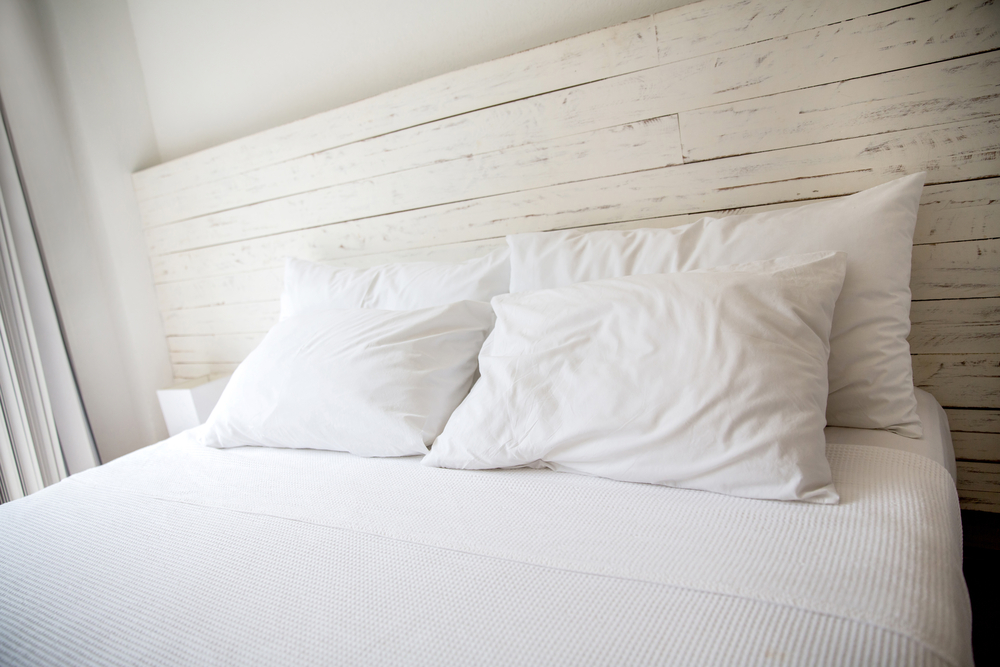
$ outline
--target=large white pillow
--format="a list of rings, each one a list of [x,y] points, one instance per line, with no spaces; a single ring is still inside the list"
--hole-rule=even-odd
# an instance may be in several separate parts
[[[509,251],[504,248],[488,255],[457,264],[422,262],[388,264],[365,269],[339,268],[292,258],[286,259],[284,289],[281,298],[281,319],[285,319],[305,310],[316,308],[369,308],[387,310],[410,310],[432,307],[464,300],[489,301],[493,296],[509,292]]]
[[[440,432],[452,411],[467,394],[477,368],[476,356],[495,319],[490,303],[466,301],[434,308],[408,311],[389,311],[366,309],[307,311],[278,323],[237,368],[200,434],[201,443],[217,448],[248,445],[345,451],[364,456],[399,456],[422,454]]]
[[[844,278],[846,259],[844,253],[818,253],[715,270],[627,277],[496,297],[492,302],[498,319],[479,356],[481,378],[452,416],[423,462],[432,466],[471,469],[546,466],[556,470],[757,498],[832,503],[838,502],[825,452],[828,338],[835,305]]]
[[[679,228],[587,232],[579,230],[511,236],[511,292],[557,287],[577,282],[637,274],[684,271],[826,250],[847,252],[847,274],[833,322],[829,368],[830,394],[826,417],[830,425],[860,428],[884,428],[912,438],[923,435],[916,410],[909,345],[910,274],[913,230],[925,175],[920,172],[841,199],[795,208],[719,219],[707,218]]]

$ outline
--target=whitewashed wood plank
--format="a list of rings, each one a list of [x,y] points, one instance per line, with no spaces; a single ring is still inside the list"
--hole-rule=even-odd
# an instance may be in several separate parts
[[[981,248],[978,241],[970,244],[955,243],[939,245],[933,257],[936,263],[929,266],[916,259],[914,266],[914,295],[919,298],[932,289],[949,298],[944,300],[914,301],[911,308],[912,327],[910,338],[911,350],[915,353],[1000,353],[1000,298],[959,299],[955,297],[982,290],[982,273],[1000,280],[996,275],[1000,270],[997,265],[978,266]],[[212,288],[204,281],[187,289],[187,293],[201,293],[212,301],[229,302],[229,305],[194,307],[189,303],[182,310],[164,310],[164,325],[168,335],[185,335],[260,332],[266,331],[276,322],[278,310],[277,297],[280,292],[280,274],[269,272],[267,291],[233,291],[233,277]],[[501,238],[487,244],[476,243],[436,248],[433,254],[413,250],[410,257],[396,252],[386,256],[369,256],[343,261],[338,265],[367,266],[388,262],[430,258],[434,261],[461,261],[504,245]],[[604,228],[669,227],[690,222],[701,215],[634,221]],[[935,278],[941,271],[947,271],[949,277]],[[998,242],[994,240],[985,242],[996,246]]]
[[[1000,237],[1000,179],[984,179],[965,182],[925,186],[914,236],[914,244],[920,244],[984,239]]]
[[[1000,463],[958,461],[957,466],[957,485],[960,491],[975,491],[995,493],[1000,493]]]
[[[955,409],[946,409],[950,429],[954,432],[1000,433],[1000,410],[977,410]]]
[[[670,95],[669,113],[678,113],[862,77],[967,56],[1000,48],[1000,6],[975,0],[931,0],[883,13],[742,46],[621,77],[646,80],[650,99]]]
[[[284,271],[283,267],[259,270],[249,269],[244,272],[226,275],[218,275],[194,280],[166,283],[156,286],[159,307],[165,318],[168,311],[209,306],[218,306],[240,303],[278,300],[282,287]]]
[[[956,459],[970,461],[1000,462],[1000,434],[996,433],[961,432],[953,432],[952,437]]]
[[[849,76],[862,76],[884,71],[883,65],[906,66],[964,54],[981,49],[991,38],[965,31],[938,35],[938,40],[913,46],[912,32],[944,30],[961,20],[937,7],[941,3],[930,3],[937,8],[899,16],[888,24],[880,17],[867,17],[865,26],[851,23],[856,34],[840,35],[842,27],[830,26],[817,35],[794,35],[794,45],[782,40],[779,52],[772,43],[764,48],[760,43],[728,51],[723,55],[685,61],[552,93],[527,103],[515,102],[519,107],[511,112],[511,122],[559,127],[561,119],[572,118],[579,129],[616,125],[624,122],[672,114],[678,111],[841,80]],[[226,203],[204,205],[196,190],[194,203],[185,209],[182,192],[168,198],[171,208],[182,207],[183,213],[163,214],[168,217],[195,215],[199,207],[211,212],[226,207]],[[766,75],[748,73],[748,62],[783,61],[768,69]],[[968,7],[959,6],[956,13],[981,22],[984,18]],[[251,170],[240,163],[232,168],[230,176]],[[884,63],[882,55],[890,51],[898,62]],[[803,79],[802,62],[811,62],[807,78]],[[150,218],[150,224],[163,223],[164,217]],[[218,180],[216,176],[201,178],[202,183]],[[260,174],[257,183],[269,181],[266,174]],[[265,187],[264,199],[275,194]],[[994,35],[995,46],[1000,48],[1000,36]],[[913,13],[914,7],[898,10]],[[856,45],[844,46],[852,40],[857,40]]]
[[[191,307],[178,310],[170,310],[163,313],[164,329],[167,336],[186,336],[232,334],[259,333],[266,332],[277,323],[281,305],[276,297],[268,301],[259,301],[202,307]]]
[[[765,0],[750,4],[742,0],[704,0],[690,13],[685,7],[597,31],[434,78],[139,172],[133,178],[139,200],[145,200],[203,183],[384,134],[524,98],[573,87],[660,64],[674,62],[884,10],[903,4],[895,0],[873,0],[836,3],[794,0]]]
[[[911,298],[915,300],[947,299],[1000,296],[1000,239],[982,240],[913,246],[911,281]]]
[[[146,227],[159,225],[341,184],[443,162],[555,140],[661,116],[643,97],[634,82],[616,85],[608,83],[568,104],[564,91],[528,98],[357,142],[191,186],[182,190],[139,201],[141,218]],[[681,162],[678,148],[676,163]]]
[[[931,241],[978,240],[987,236],[1000,238],[1000,179],[983,179],[974,181],[925,186],[915,234],[915,244]],[[265,269],[256,271],[161,284],[157,287],[160,307],[167,318],[166,311],[215,305],[275,301],[280,293],[282,282],[282,269]],[[432,249],[416,248],[343,260],[337,264],[367,267],[396,261],[462,261],[485,254],[505,244],[502,238],[447,245]],[[599,228],[673,227],[693,222],[706,215],[717,217],[740,214],[749,214],[823,201],[819,199],[806,202],[792,202],[613,223]]]
[[[353,220],[420,208],[661,167],[680,163],[680,145],[676,117],[666,117],[546,142],[429,165],[220,213],[147,229],[146,234],[151,254],[158,255],[221,244],[334,222]]]
[[[172,336],[167,339],[171,362],[176,365],[183,364],[202,364],[239,363],[260,343],[266,332],[257,333],[229,334],[210,336]]]
[[[960,506],[962,510],[971,510],[987,512],[1000,512],[1000,493],[985,492],[965,490],[960,490],[959,493]]]
[[[995,409],[1000,408],[1000,355],[992,354],[966,354],[944,355],[912,355],[914,384],[932,393],[942,406],[968,408],[984,408]]]
[[[683,113],[680,118],[685,161],[696,161],[763,151],[973,119],[1000,114],[1000,54],[991,53],[772,95]]]
[[[233,363],[214,363],[192,364],[176,363],[172,365],[175,382],[192,379],[205,378],[214,379],[231,374],[239,364]]]
[[[899,0],[841,0],[835,3],[824,0],[728,0],[724,2],[699,2],[655,15],[654,20],[660,62],[668,62],[721,51],[745,44],[774,38],[900,7],[906,3]]]
[[[957,124],[770,152],[766,162],[753,155],[676,166],[394,214],[360,221],[351,221],[215,247],[152,258],[155,280],[160,283],[278,266],[285,255],[321,261],[495,237],[511,233],[584,226],[686,213],[847,194],[870,187],[909,171],[927,170],[929,183],[1000,176],[1000,162],[994,158],[1000,147],[1000,121],[989,119]]]
[[[655,34],[651,17],[646,17],[442,75],[182,158],[136,173],[132,178],[139,200],[177,191],[201,183],[402,129],[510,101],[642,69],[657,64]]]
[[[1000,353],[1000,298],[981,299],[957,299],[926,301],[916,301],[911,304],[910,318],[912,326],[909,341],[911,352],[917,354],[996,353]],[[995,271],[1000,272],[1000,267],[994,267]]]

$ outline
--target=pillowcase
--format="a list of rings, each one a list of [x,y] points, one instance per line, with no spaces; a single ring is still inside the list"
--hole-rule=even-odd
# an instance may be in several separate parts
[[[471,469],[548,466],[554,470],[710,491],[752,498],[838,503],[825,453],[824,412],[826,406],[828,338],[835,305],[845,275],[846,257],[843,253],[820,253],[707,271],[626,277],[496,297],[492,302],[498,319],[479,356],[481,377],[433,445],[423,463],[432,466]]]
[[[307,311],[278,323],[236,370],[198,437],[203,444],[221,448],[248,445],[344,451],[363,456],[402,456],[425,453],[428,444],[440,433],[450,414],[467,394],[477,368],[476,356],[495,319],[490,303],[467,301],[434,308],[409,311],[389,311],[366,309]]]
[[[389,264],[365,269],[339,268],[287,257],[280,316],[282,320],[312,308],[369,308],[387,310],[409,310],[427,308],[465,300],[488,301],[494,296],[509,292],[509,249],[503,248],[488,255],[458,264],[423,262]]]
[[[922,436],[914,395],[910,354],[908,345],[912,240],[924,175],[920,172],[845,198],[794,208],[718,219],[706,218],[689,225],[671,229],[614,230],[589,232],[578,230],[508,236],[511,253],[511,292],[557,287],[583,281],[639,274],[685,271],[773,258],[793,254],[832,250],[848,253],[847,275],[833,321],[829,367],[830,394],[826,416],[830,425],[860,428],[885,428],[909,437]]]

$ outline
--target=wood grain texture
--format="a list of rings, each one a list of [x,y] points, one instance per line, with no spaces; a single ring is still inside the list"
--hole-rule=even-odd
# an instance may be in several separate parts
[[[696,5],[662,13],[453,72],[138,172],[133,180],[140,202],[215,180],[434,121],[644,69],[654,65],[674,62],[858,17],[904,5],[901,0],[856,0],[836,3],[794,0],[759,0],[751,4],[742,0],[705,0]]]
[[[912,356],[914,384],[933,394],[940,404],[945,407],[979,408],[1000,409],[1000,354],[920,354]]]
[[[190,186],[335,147],[479,109],[648,67],[657,63],[655,32],[651,19],[647,17],[436,77],[216,147],[145,170],[134,175],[134,186],[140,200],[184,189]]]
[[[1000,297],[1000,239],[979,240],[914,246],[911,275],[911,292],[913,300],[985,297]]]
[[[960,460],[971,461],[1000,462],[1000,433],[957,432],[953,432],[952,436],[956,459]]]
[[[276,302],[282,285],[282,268],[273,268],[162,284],[158,286],[159,303],[170,335],[212,333],[205,328],[214,316],[222,333],[239,332],[230,321],[231,311],[219,311],[215,316],[206,311],[198,314],[199,328],[190,330],[184,328],[181,314],[169,312],[190,308],[199,309],[208,306],[254,302]],[[932,240],[982,239],[986,234],[1000,236],[1000,196],[1000,179],[984,179],[950,184],[925,186],[920,207],[915,237],[916,243]],[[504,244],[502,237],[425,249],[405,250],[345,259],[337,263],[365,267],[396,261],[431,258],[435,261],[460,261],[485,254]],[[706,215],[717,217],[740,214],[748,214],[797,206],[811,202],[793,202],[643,219],[609,224],[601,228],[673,227],[692,222]]]
[[[667,117],[597,131],[581,135],[443,162],[323,189],[146,230],[151,254],[161,255],[311,227],[452,203],[657,168],[682,162],[676,117]]]
[[[925,186],[922,197],[920,210],[914,236],[914,244],[919,244],[1000,238],[1000,179],[983,179],[940,185]]]
[[[1000,493],[1000,463],[957,461],[958,484],[959,490],[977,491],[995,493]]]
[[[1000,411],[996,410],[945,409],[948,418],[950,429],[954,432],[1000,433]]]
[[[160,283],[278,266],[285,255],[320,261],[408,248],[427,247],[530,231],[585,226],[668,215],[846,194],[889,180],[903,171],[927,170],[929,182],[1000,176],[1000,161],[994,159],[1000,147],[1000,120],[989,119],[930,128],[774,151],[765,164],[754,155],[649,170],[401,212],[331,225],[340,214],[316,203],[297,208],[297,225],[310,225],[306,229],[152,258],[154,278]],[[256,230],[280,213],[271,208],[261,214],[259,206],[242,209],[240,215],[248,229]]]
[[[959,490],[962,507],[1000,512],[1000,3],[977,0],[844,0],[709,0],[452,73],[147,170],[134,177],[175,376],[181,379],[230,373],[277,319],[284,256],[363,267],[397,260],[462,261],[504,245],[504,234],[552,229],[671,227],[701,218],[776,209],[849,194],[915,171],[929,172],[914,236],[910,341],[915,381],[946,406],[959,463]]]
[[[909,337],[910,349],[913,354],[1000,353],[1000,298],[981,299],[959,299],[916,301],[910,305],[911,333]]]
[[[889,132],[997,115],[1000,111],[1000,54],[990,53],[960,59],[792,91],[684,113],[681,117],[685,161],[696,161]],[[925,87],[914,91],[913,81],[916,76],[925,81]]]
[[[993,492],[971,491],[972,490],[959,489],[960,506],[962,510],[971,510],[993,512],[1000,512],[1000,493]]]
[[[703,2],[685,6],[654,16],[659,59],[663,62],[710,54],[744,44],[781,37],[794,33],[900,7],[907,3],[896,0],[845,0],[838,2],[811,0],[792,2],[777,0],[727,0],[723,2]]]

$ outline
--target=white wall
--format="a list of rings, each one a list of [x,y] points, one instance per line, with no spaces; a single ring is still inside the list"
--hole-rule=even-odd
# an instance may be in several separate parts
[[[691,0],[371,0],[353,2],[321,0],[128,0],[160,153],[165,161],[444,73],[681,5]]]
[[[166,431],[156,405],[155,390],[171,382],[168,356],[130,179],[131,171],[156,162],[158,157],[125,0],[49,1],[0,0],[0,56],[0,83],[35,220],[87,414],[101,458],[107,461],[165,436]]]
[[[172,384],[167,349],[129,175],[138,169],[456,69],[683,4],[689,0],[521,0],[471,2],[466,0],[336,2],[325,0],[0,0],[0,82],[20,149],[41,238],[84,402],[101,457],[106,461],[166,436],[154,390]]]

